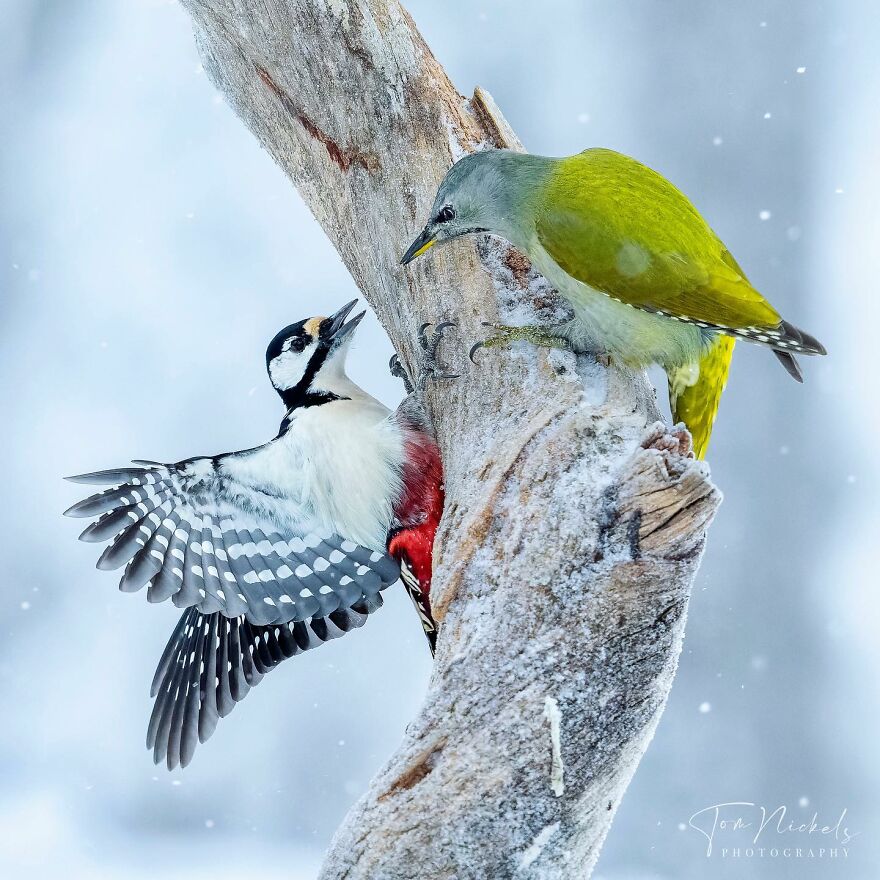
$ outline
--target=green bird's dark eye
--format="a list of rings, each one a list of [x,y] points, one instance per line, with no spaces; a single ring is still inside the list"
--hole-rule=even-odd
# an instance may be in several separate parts
[[[455,217],[455,211],[452,206],[446,205],[438,213],[436,220],[441,223],[444,223],[453,220]]]

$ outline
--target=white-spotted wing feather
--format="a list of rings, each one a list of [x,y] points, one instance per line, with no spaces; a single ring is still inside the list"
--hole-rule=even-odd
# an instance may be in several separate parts
[[[384,434],[376,411],[371,415],[379,425],[372,443],[335,443],[336,462],[328,460],[327,432],[335,427],[305,412],[286,435],[253,450],[211,458],[197,458],[171,465],[155,465],[87,474],[71,479],[87,483],[126,481],[70,507],[68,516],[100,516],[82,535],[85,541],[111,541],[97,564],[104,569],[125,567],[119,587],[130,592],[149,584],[148,599],[160,602],[170,597],[178,607],[195,607],[206,616],[217,611],[230,618],[245,615],[251,623],[263,625],[322,617],[375,594],[398,579],[398,565],[383,551],[399,476],[394,465],[396,436],[391,425]]]

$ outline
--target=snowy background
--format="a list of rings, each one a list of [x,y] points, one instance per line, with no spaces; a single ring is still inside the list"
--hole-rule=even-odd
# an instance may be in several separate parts
[[[0,413],[0,494],[0,633],[0,876],[143,878],[312,878],[335,826],[398,741],[421,700],[430,668],[423,638],[401,591],[365,629],[282,667],[248,697],[183,773],[154,768],[143,746],[153,668],[178,612],[116,592],[114,577],[94,571],[95,549],[75,542],[80,524],[59,515],[82,492],[60,476],[144,457],[168,460],[257,444],[276,429],[281,412],[264,374],[263,348],[279,327],[308,315],[329,312],[357,293],[334,252],[286,180],[213,90],[201,70],[185,15],[175,3],[152,0],[5,0],[0,6],[2,161],[0,209]],[[874,878],[880,860],[878,579],[869,548],[877,539],[876,255],[878,250],[880,22],[871,0],[692,2],[669,0],[444,3],[410,0],[408,7],[461,91],[487,87],[531,151],[562,155],[596,144],[623,150],[662,171],[690,195],[758,285],[788,318],[819,336],[832,356],[805,362],[806,386],[797,387],[764,351],[740,345],[712,447],[713,475],[726,494],[694,593],[681,667],[666,714],[619,812],[596,873],[604,880],[728,878]],[[702,807],[737,799],[835,821],[844,806],[857,837],[846,863],[708,860],[698,833],[678,827]],[[391,349],[373,318],[362,325],[350,364],[354,376],[391,406],[401,393],[384,369]]]

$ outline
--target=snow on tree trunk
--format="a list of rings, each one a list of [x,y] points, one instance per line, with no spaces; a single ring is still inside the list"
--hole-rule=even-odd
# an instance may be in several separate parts
[[[424,705],[399,748],[336,833],[321,878],[584,878],[589,876],[622,795],[655,729],[670,689],[681,645],[690,589],[719,496],[705,466],[689,456],[689,437],[663,427],[646,377],[582,357],[520,345],[508,350],[484,350],[473,367],[459,354],[460,380],[431,385],[427,402],[443,453],[447,505],[435,548],[434,605],[442,624],[435,666]],[[456,320],[465,345],[486,335],[480,321],[553,321],[563,307],[524,257],[494,237],[460,240],[403,269],[398,259],[422,226],[437,185],[453,159],[486,145],[522,148],[488,94],[478,88],[470,101],[460,96],[396,0],[184,0],[210,78],[295,184],[382,322],[405,363],[415,364],[417,326],[423,321]]]

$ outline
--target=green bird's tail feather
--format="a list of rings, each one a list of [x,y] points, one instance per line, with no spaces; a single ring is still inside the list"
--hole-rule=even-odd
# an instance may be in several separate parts
[[[683,422],[691,434],[695,456],[702,460],[705,456],[722,394],[726,385],[735,342],[731,336],[718,335],[697,364],[681,367],[668,371],[670,405],[675,423]]]

